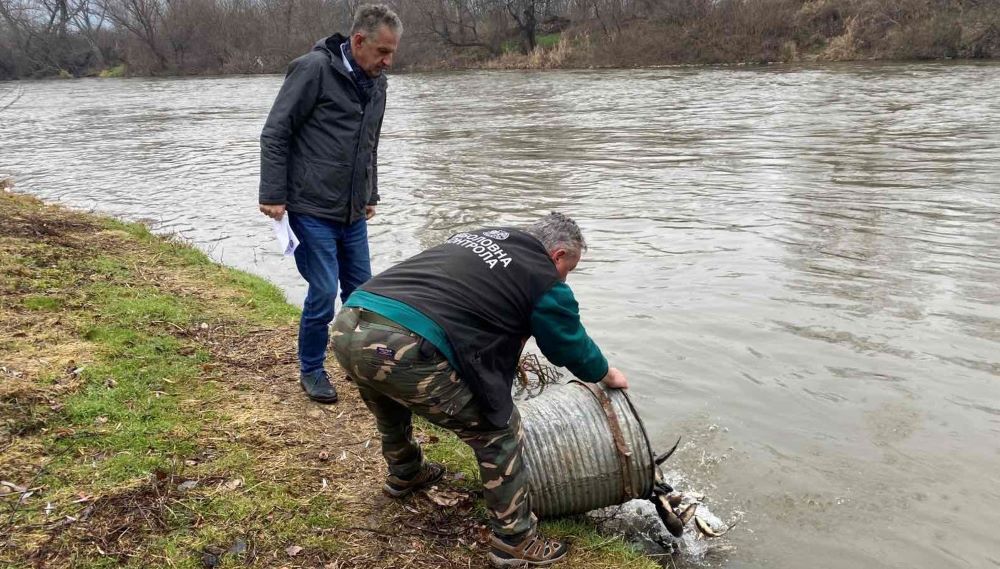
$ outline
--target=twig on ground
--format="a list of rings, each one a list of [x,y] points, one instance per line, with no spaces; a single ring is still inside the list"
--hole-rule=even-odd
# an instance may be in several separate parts
[[[430,533],[436,535],[448,537],[454,537],[461,534],[461,530],[447,532],[429,528],[425,528],[411,523],[406,520],[402,520],[402,523],[408,527],[415,529],[422,532]]]
[[[14,521],[20,505],[24,503],[23,494],[22,492],[22,498],[17,500],[13,506],[9,517],[4,527],[0,528],[0,535],[5,535],[9,539],[13,532]],[[26,488],[31,488],[37,480],[49,466],[68,452],[71,448],[69,447],[61,451],[49,461],[40,467],[32,479],[26,486]]]

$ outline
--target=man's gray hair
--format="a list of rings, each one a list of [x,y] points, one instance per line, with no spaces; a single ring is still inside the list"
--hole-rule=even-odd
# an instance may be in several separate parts
[[[579,227],[573,219],[561,213],[553,212],[528,226],[524,227],[524,231],[538,239],[550,253],[558,249],[563,249],[579,255],[586,251],[587,246]]]
[[[361,33],[367,37],[372,37],[377,33],[379,26],[385,25],[397,35],[401,35],[403,30],[402,22],[396,13],[386,5],[362,5],[357,12],[351,30],[351,34]]]

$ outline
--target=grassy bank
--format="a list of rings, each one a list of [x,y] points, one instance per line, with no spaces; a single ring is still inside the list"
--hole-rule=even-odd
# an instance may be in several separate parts
[[[151,235],[144,227],[47,205],[24,196],[0,192],[0,396],[0,566],[7,567],[376,567],[472,567],[485,564],[485,527],[471,453],[449,434],[424,426],[420,435],[430,456],[445,462],[453,473],[441,488],[459,499],[459,507],[441,508],[425,493],[397,502],[379,493],[384,470],[374,423],[353,389],[341,383],[341,403],[324,407],[307,401],[298,388],[294,347],[297,312],[275,287],[258,278],[216,265],[193,248]],[[572,537],[576,545],[566,567],[655,567],[619,540],[599,536],[586,523],[570,520],[547,525],[550,532]]]

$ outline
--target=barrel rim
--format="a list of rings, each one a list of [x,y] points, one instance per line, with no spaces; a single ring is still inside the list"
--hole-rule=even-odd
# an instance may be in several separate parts
[[[648,453],[650,469],[650,475],[649,480],[655,481],[657,473],[656,470],[655,457],[646,427],[636,407],[626,389],[618,389],[624,397],[634,418],[636,419]],[[649,488],[644,495],[638,497],[638,499],[649,499],[653,494],[654,484],[650,484]],[[574,379],[569,383],[577,383],[584,387],[584,382],[578,379]],[[607,387],[601,386],[607,392]]]
[[[626,390],[621,390],[633,414],[637,421],[644,440],[646,444],[646,448],[648,452],[650,468],[650,480],[655,481],[657,473],[654,454],[647,430],[641,416]],[[643,499],[649,499],[653,494],[653,484],[651,484],[649,489],[644,495],[639,498]]]

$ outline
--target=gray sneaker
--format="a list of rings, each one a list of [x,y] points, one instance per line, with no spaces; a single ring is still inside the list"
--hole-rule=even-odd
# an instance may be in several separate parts
[[[402,498],[418,490],[432,485],[438,482],[444,476],[446,469],[442,464],[435,462],[425,462],[417,473],[411,479],[402,479],[393,475],[389,475],[383,488],[384,493],[393,498]]]
[[[325,404],[331,404],[337,402],[338,396],[335,388],[331,383],[325,370],[321,369],[316,371],[308,373],[304,373],[300,375],[300,385],[310,399],[317,402]]]

